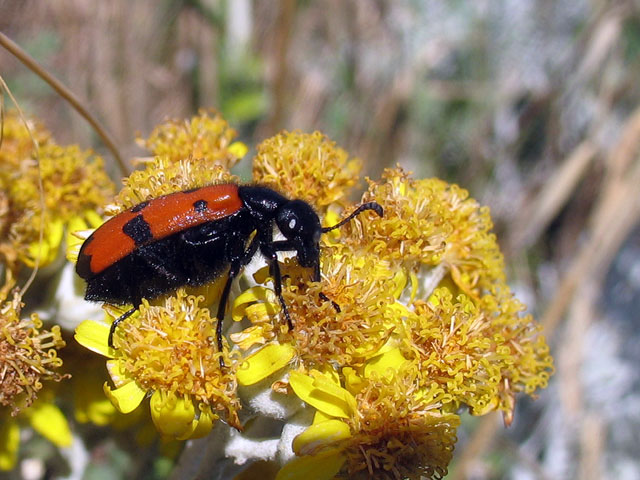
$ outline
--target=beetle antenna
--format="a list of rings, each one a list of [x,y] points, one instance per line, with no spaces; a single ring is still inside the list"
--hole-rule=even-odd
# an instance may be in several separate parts
[[[330,227],[322,227],[322,233],[326,233],[330,231],[338,228],[342,226],[364,211],[369,210],[373,210],[379,217],[383,217],[383,207],[376,202],[369,202],[360,205],[356,210],[347,217],[335,225]]]

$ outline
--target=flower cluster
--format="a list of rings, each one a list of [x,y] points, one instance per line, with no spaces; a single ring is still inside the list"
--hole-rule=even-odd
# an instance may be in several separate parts
[[[499,409],[510,424],[517,394],[545,387],[554,366],[540,329],[509,290],[489,213],[459,187],[436,179],[415,180],[400,168],[386,170],[380,181],[371,181],[360,202],[377,202],[384,210],[383,218],[366,211],[342,228],[327,233],[321,240],[321,282],[312,281],[312,272],[300,267],[293,255],[280,257],[284,298],[295,327],[288,329],[266,265],[253,262],[240,280],[241,292],[231,292],[231,316],[235,321],[223,352],[216,351],[211,310],[217,307],[221,282],[199,289],[181,289],[150,304],[146,300],[116,333],[112,349],[107,344],[110,322],[124,310],[107,307],[107,322],[85,322],[75,331],[78,342],[109,358],[106,364],[115,388],[105,385],[105,393],[122,413],[134,410],[149,394],[152,418],[163,435],[183,439],[207,434],[218,417],[234,427],[250,430],[257,422],[241,425],[239,413],[241,401],[256,413],[283,422],[281,445],[271,454],[255,451],[255,457],[281,464],[277,479],[300,478],[312,471],[315,478],[442,478],[452,457],[461,407],[476,416]],[[233,133],[222,119],[202,113],[189,122],[170,122],[157,128],[145,144],[156,156],[124,181],[125,186],[107,212],[113,215],[149,198],[211,183],[238,181],[227,171],[247,148],[233,140]],[[325,225],[333,225],[358,206],[349,202],[362,165],[320,133],[284,132],[258,145],[252,180],[311,203]],[[234,457],[232,446],[226,446],[225,453]],[[284,435],[292,429],[295,438]]]
[[[57,350],[65,346],[61,336],[60,327],[55,326],[50,330],[44,330],[42,322],[36,313],[25,319],[20,316],[23,305],[19,294],[15,291],[11,300],[3,299],[0,307],[0,471],[12,469],[17,459],[20,439],[20,431],[19,420],[24,418],[38,431],[58,446],[68,446],[71,442],[71,434],[67,423],[62,413],[51,401],[51,395],[41,395],[44,380],[59,381],[66,377],[59,372],[63,362],[58,356]]]
[[[9,272],[15,274],[21,265],[34,266],[37,258],[39,266],[50,264],[58,255],[64,236],[65,228],[76,219],[99,209],[111,199],[114,188],[105,171],[102,158],[89,151],[83,151],[77,145],[63,146],[56,144],[49,133],[37,123],[32,122],[25,126],[15,111],[10,111],[4,120],[3,139],[0,157],[0,257]],[[40,181],[44,200],[42,206]],[[41,231],[44,235],[40,242]]]
[[[209,307],[217,302],[221,292],[220,281],[201,288],[181,289],[174,294],[140,306],[138,313],[130,318],[116,332],[113,349],[108,344],[109,324],[125,310],[107,306],[106,323],[86,320],[76,329],[76,339],[82,345],[109,358],[107,368],[115,388],[105,385],[103,390],[119,412],[126,413],[134,411],[149,394],[151,417],[157,428],[164,436],[178,439],[197,438],[208,434],[218,417],[236,428],[241,428],[238,412],[240,403],[237,393],[236,369],[239,362],[228,350],[218,353],[215,343],[215,319],[211,316]],[[157,155],[141,162],[144,168],[133,173],[123,181],[124,187],[105,211],[112,215],[152,198],[213,183],[238,182],[228,171],[247,150],[243,143],[232,141],[236,134],[220,116],[202,113],[188,122],[171,121],[156,128],[149,139],[141,142]],[[76,239],[69,248],[68,257],[76,259],[83,238],[88,236],[90,229],[76,233]],[[83,229],[98,226],[86,224]]]
[[[0,378],[0,405],[10,407],[14,416],[22,409],[30,406],[37,396],[37,392],[42,388],[42,379],[53,379],[59,381],[62,377],[57,371],[62,364],[61,360],[57,355],[57,350],[66,344],[61,338],[60,327],[55,326],[49,331],[42,329],[42,323],[37,314],[33,314],[27,319],[21,319],[20,313],[23,306],[19,294],[15,293],[11,300],[4,301],[0,307],[0,370],[2,374]]]
[[[72,441],[71,430],[64,414],[54,403],[56,383],[70,376],[63,372],[58,350],[65,346],[59,325],[44,329],[42,319],[52,313],[50,304],[33,306],[32,299],[38,301],[43,295],[24,296],[27,286],[36,278],[32,287],[48,293],[52,286],[40,284],[36,267],[51,265],[58,257],[67,232],[89,222],[94,225],[102,220],[98,212],[112,198],[114,188],[105,171],[102,159],[90,151],[83,151],[76,145],[64,146],[58,145],[47,130],[37,122],[23,118],[16,110],[2,114],[0,153],[0,276],[2,282],[0,296],[0,470],[11,470],[17,462],[22,426],[27,425],[58,446],[69,446]],[[21,291],[15,287],[24,269],[33,268],[32,275]],[[23,298],[30,298],[28,311],[38,310],[42,315],[33,313],[25,318]]]
[[[247,152],[246,146],[242,143],[233,141],[237,134],[219,114],[210,114],[202,110],[198,115],[187,121],[171,120],[156,127],[147,139],[138,138],[138,143],[151,151],[154,156],[165,157],[172,162],[178,162],[185,159],[192,158],[205,160],[209,165],[216,164],[230,168],[238,162]]]
[[[350,190],[357,184],[362,164],[358,158],[350,158],[348,153],[319,132],[308,134],[297,132],[284,132],[262,142],[257,148],[258,152],[253,162],[253,174],[254,180],[278,190],[291,198],[303,198],[324,214],[329,205],[342,206],[346,205]]]

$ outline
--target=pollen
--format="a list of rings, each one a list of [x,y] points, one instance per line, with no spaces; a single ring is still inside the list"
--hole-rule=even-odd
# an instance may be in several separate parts
[[[227,169],[233,167],[248,150],[241,142],[233,142],[238,133],[218,114],[201,110],[199,114],[186,121],[170,120],[158,126],[153,130],[148,139],[138,139],[138,143],[150,150],[156,156],[166,157],[169,162],[177,162],[191,157],[203,159],[210,165],[219,165]]]
[[[349,154],[320,132],[315,132],[310,134],[298,132],[283,132],[262,142],[257,148],[258,152],[253,163],[253,176],[254,180],[273,188],[292,198],[300,198],[309,202],[321,211],[325,211],[330,204],[345,205],[351,190],[358,182],[362,164],[360,160],[349,156]]]
[[[228,352],[217,352],[215,337],[215,322],[208,309],[200,306],[205,297],[189,295],[183,289],[179,289],[174,296],[167,297],[161,305],[149,305],[145,300],[140,307],[140,314],[129,319],[116,332],[114,339],[119,373],[134,380],[143,390],[164,392],[182,398],[191,398],[195,404],[224,414],[228,422],[238,426],[237,411],[240,406],[236,391],[237,387],[235,363]],[[220,356],[223,355],[226,367],[220,368]]]
[[[62,339],[59,326],[54,326],[50,331],[42,329],[42,323],[37,314],[33,314],[27,319],[21,319],[20,316],[23,305],[17,292],[12,300],[6,301],[0,306],[0,405],[12,407],[12,415],[16,415],[20,410],[30,406],[43,386],[43,380],[59,381],[65,377],[56,371],[62,366],[62,361],[57,355],[57,350],[64,347],[65,343]]]

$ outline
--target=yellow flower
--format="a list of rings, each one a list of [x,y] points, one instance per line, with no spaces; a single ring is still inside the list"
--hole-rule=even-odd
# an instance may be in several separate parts
[[[444,266],[443,274],[449,274],[459,289],[475,300],[479,300],[485,294],[495,295],[500,301],[512,297],[506,284],[503,258],[495,237],[491,230],[493,226],[487,207],[481,207],[465,190],[454,184],[450,184],[438,179],[413,180],[400,168],[384,170],[382,182],[369,181],[369,188],[363,197],[363,201],[376,201],[382,205],[385,211],[384,218],[372,217],[362,217],[352,223],[366,227],[372,238],[368,241],[363,241],[363,237],[347,237],[348,242],[409,269],[425,266],[431,267]]]
[[[285,367],[294,358],[295,350],[290,345],[286,344],[281,345],[276,343],[270,343],[270,344],[247,357],[237,371],[237,380],[240,385],[247,386],[257,383]]]
[[[290,343],[296,350],[296,360],[311,368],[333,362],[342,365],[361,365],[364,361],[378,353],[390,336],[396,323],[401,321],[402,312],[396,308],[396,291],[395,274],[390,270],[389,265],[370,256],[357,257],[349,250],[339,245],[323,248],[322,268],[327,280],[321,284],[309,282],[309,273],[290,260],[283,267],[283,273],[289,276],[283,294],[291,316],[296,326],[290,333],[281,321],[273,318],[280,310],[277,299],[272,291],[259,287],[249,290],[235,299],[233,309],[234,317],[237,321],[246,315],[254,325],[231,337],[243,347],[279,338],[280,343]],[[331,301],[323,300],[321,294],[327,296]],[[283,328],[273,329],[273,323]]]
[[[293,441],[293,450],[298,456],[280,470],[277,479],[302,478],[306,473],[317,479],[332,479],[340,470],[352,478],[439,478],[445,476],[456,439],[455,433],[460,421],[456,415],[439,413],[433,390],[429,395],[419,394],[417,377],[420,373],[414,368],[407,368],[407,363],[391,360],[381,362],[388,366],[385,377],[371,371],[360,378],[362,388],[354,395],[340,384],[336,376],[313,371],[308,375],[291,372],[290,383],[295,394],[318,411],[312,425]]]
[[[240,394],[255,412],[288,422],[297,437],[277,450],[284,463],[277,478],[329,479],[337,475],[352,478],[442,478],[452,457],[461,406],[478,416],[498,408],[510,422],[517,392],[531,393],[545,385],[553,368],[546,344],[531,316],[521,316],[522,306],[512,295],[505,278],[503,259],[494,236],[489,212],[459,187],[436,179],[415,180],[400,169],[386,170],[380,182],[370,181],[362,202],[377,201],[384,209],[383,219],[369,211],[321,238],[320,282],[311,281],[313,272],[300,267],[293,254],[281,256],[282,296],[295,327],[290,332],[267,269],[254,262],[238,283],[244,291],[230,295],[231,315],[237,326],[224,353],[216,351],[214,322],[208,309],[219,298],[221,281],[208,288],[207,298],[180,290],[149,305],[147,301],[115,331],[114,348],[107,347],[108,324],[84,321],[75,332],[78,342],[108,358],[107,366],[113,385],[103,387],[108,398],[121,413],[132,412],[149,396],[152,420],[163,435],[180,440],[205,435],[218,417],[239,429]],[[202,114],[186,124],[170,123],[160,127],[145,144],[158,156],[145,162],[144,169],[132,174],[106,213],[114,214],[153,197],[217,182],[237,181],[227,170],[234,147],[226,123]],[[284,132],[260,144],[254,163],[254,180],[311,203],[320,213],[322,225],[333,225],[357,207],[347,200],[358,179],[360,163],[322,135]],[[75,224],[83,230],[95,224],[86,212]],[[287,418],[303,401],[306,405],[300,417]],[[106,307],[112,320],[126,308]],[[297,407],[266,405],[281,400]]]
[[[311,282],[309,272],[287,257],[280,268],[286,277],[282,293],[295,326],[290,333],[284,325],[278,301],[263,270],[253,275],[257,284],[234,299],[233,316],[237,322],[246,317],[252,324],[230,338],[243,350],[249,350],[239,384],[251,385],[278,371],[283,379],[289,371],[289,384],[298,397],[317,410],[314,423],[292,443],[297,457],[282,468],[278,478],[333,478],[335,474],[379,478],[438,478],[445,475],[455,442],[456,412],[464,405],[476,416],[501,409],[507,422],[511,421],[517,391],[531,392],[545,386],[553,367],[544,339],[530,316],[521,317],[522,305],[513,298],[505,280],[503,260],[494,236],[488,210],[479,206],[464,190],[436,179],[415,181],[399,169],[386,171],[380,183],[372,182],[362,201],[376,201],[384,207],[384,218],[366,214],[321,239],[321,283]],[[322,170],[322,161],[309,157],[307,163],[295,165],[301,173],[290,173],[284,165],[268,158],[265,176],[279,179],[291,192],[314,191],[300,178],[316,178],[315,172]],[[321,207],[334,224],[340,218],[333,212],[355,208],[337,204]],[[280,380],[272,385],[274,391],[287,392]],[[275,145],[285,144],[288,138],[280,136]]]
[[[25,125],[16,110],[9,110],[4,112],[3,134],[2,147],[0,150],[0,181],[4,183],[6,179],[11,177],[24,161],[32,158],[34,145],[33,143],[34,139],[38,145],[44,145],[51,141],[51,133],[47,130],[38,122],[31,118],[26,118],[27,125]]]
[[[9,269],[14,273],[20,262],[32,267],[38,258],[40,266],[50,264],[57,256],[64,234],[64,229],[72,218],[86,211],[101,208],[113,194],[113,185],[105,172],[102,159],[91,151],[83,151],[76,145],[63,147],[54,143],[47,132],[42,132],[39,127],[33,126],[34,138],[42,141],[35,150],[23,125],[16,115],[9,115],[5,122],[5,131],[8,135],[3,142],[0,158],[0,187],[4,198],[0,199],[0,206],[4,211],[3,222],[0,226],[3,239],[0,243],[0,255]],[[39,178],[42,182],[45,203],[43,241],[39,241],[42,215]]]
[[[205,297],[186,294],[182,288],[173,296],[166,297],[161,305],[149,305],[145,300],[136,314],[119,326],[114,337],[115,348],[108,348],[109,326],[101,322],[85,321],[76,330],[76,340],[87,348],[108,357],[107,367],[115,388],[104,385],[105,393],[120,412],[129,413],[136,409],[145,397],[150,393],[152,419],[161,433],[178,439],[193,438],[207,433],[220,414],[230,425],[239,426],[237,415],[239,403],[236,392],[236,364],[228,353],[217,352],[215,346],[215,323],[206,308],[200,306]],[[124,310],[108,309],[110,317],[115,318]],[[221,369],[219,359],[224,357],[226,367]]]
[[[406,325],[406,334],[409,339],[409,355],[417,361],[421,370],[430,380],[439,384],[451,395],[452,404],[445,407],[450,411],[457,411],[461,405],[467,405],[473,415],[481,415],[495,409],[504,410],[507,419],[512,413],[513,403],[508,400],[513,393],[526,390],[526,384],[523,378],[534,379],[535,387],[545,387],[552,365],[544,340],[534,339],[538,331],[529,318],[520,319],[514,316],[489,315],[482,309],[477,308],[469,298],[461,293],[455,300],[446,286],[436,290],[428,302],[416,302],[414,315],[409,316]]]
[[[358,182],[358,177],[362,167],[359,159],[350,158],[348,153],[320,132],[309,134],[298,132],[283,132],[262,142],[258,147],[258,152],[253,163],[253,175],[254,181],[267,185],[293,198],[302,198],[324,212],[328,206],[335,203],[344,205],[352,187]]]
[[[165,157],[171,162],[176,162],[190,158],[203,159],[210,165],[219,165],[228,170],[236,164],[247,152],[247,148],[242,142],[231,142],[238,135],[218,113],[211,115],[203,110],[187,121],[171,120],[156,127],[147,140],[139,139],[138,142],[157,156]]]
[[[33,313],[29,319],[20,319],[20,313],[23,305],[20,297],[16,292],[12,300],[4,302],[0,307],[0,373],[0,405],[11,407],[13,416],[17,414],[20,410],[32,404],[43,385],[42,381],[48,379],[56,381],[61,381],[65,377],[56,371],[62,366],[62,361],[57,355],[57,349],[64,347],[65,343],[61,338],[60,327],[55,326],[49,331],[42,329],[42,323],[37,314]]]
[[[57,446],[69,446],[71,442],[71,434],[69,426],[62,412],[54,405],[52,392],[48,390],[43,397],[43,380],[60,381],[69,376],[58,373],[63,361],[57,356],[57,350],[64,346],[59,327],[55,326],[49,331],[42,329],[42,323],[37,314],[33,314],[27,319],[21,319],[20,315],[23,306],[19,293],[14,293],[12,300],[4,301],[0,307],[0,407],[0,470],[10,470],[15,466],[20,442],[20,424],[26,422],[35,430]]]

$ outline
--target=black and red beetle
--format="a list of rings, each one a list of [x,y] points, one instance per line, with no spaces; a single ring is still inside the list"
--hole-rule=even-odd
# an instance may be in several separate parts
[[[232,281],[259,250],[268,263],[274,282],[274,287],[289,327],[293,326],[281,292],[282,280],[276,252],[294,251],[300,266],[314,269],[313,280],[320,281],[319,242],[321,234],[340,227],[365,210],[372,210],[382,217],[383,208],[373,201],[362,205],[335,226],[322,228],[318,216],[309,204],[301,200],[289,200],[269,187],[229,184],[214,185],[173,193],[143,202],[111,218],[90,235],[80,249],[75,272],[87,282],[85,299],[116,304],[133,304],[132,308],[112,322],[109,337],[110,347],[116,326],[135,312],[144,298],[152,299],[183,286],[200,286],[218,277],[228,268],[228,277],[221,296],[217,314],[216,334],[218,349],[222,351],[221,329]],[[275,223],[286,240],[273,240]]]

